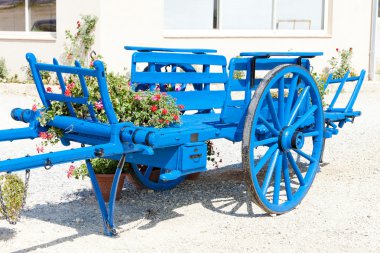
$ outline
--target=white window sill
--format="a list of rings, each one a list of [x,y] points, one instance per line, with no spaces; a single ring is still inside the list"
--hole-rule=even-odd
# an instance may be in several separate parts
[[[56,33],[54,32],[0,32],[0,40],[21,40],[50,41],[55,41],[56,39]]]
[[[267,38],[328,38],[332,37],[331,33],[324,30],[312,30],[314,31],[306,30],[164,30],[163,34],[164,38]]]

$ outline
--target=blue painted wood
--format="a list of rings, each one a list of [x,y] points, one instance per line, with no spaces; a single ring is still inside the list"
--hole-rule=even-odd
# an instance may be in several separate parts
[[[199,54],[210,53],[216,53],[217,51],[218,50],[212,49],[203,49],[195,48],[191,49],[185,48],[170,48],[154,47],[150,47],[132,46],[127,46],[123,47],[127,50],[130,50],[142,52],[172,52],[191,53]]]
[[[241,51],[240,56],[250,56],[260,58],[265,58],[281,56],[289,57],[293,57],[312,58],[318,56],[322,56],[323,54],[323,52],[242,52]]]
[[[223,73],[211,73],[195,72],[197,73],[178,72],[174,73],[170,72],[136,72],[131,74],[131,78],[132,82],[141,83],[153,84],[160,83],[168,83],[172,84],[181,83],[179,84],[186,83],[225,83],[228,77]]]
[[[132,61],[139,63],[143,62],[150,63],[171,64],[175,63],[176,64],[194,64],[201,65],[205,64],[210,65],[220,65],[225,66],[227,63],[225,57],[220,55],[194,54],[189,54],[167,53],[163,53],[149,52],[147,53],[134,53],[132,56]]]
[[[339,127],[343,127],[347,122],[353,122],[353,119],[361,115],[361,111],[353,111],[353,107],[355,103],[363,83],[366,71],[362,70],[359,76],[349,77],[350,73],[351,72],[347,71],[344,77],[339,79],[332,79],[333,74],[330,74],[325,84],[325,90],[330,86],[334,84],[339,84],[338,89],[337,89],[329,106],[325,111],[325,120],[328,124],[327,123],[327,128],[336,128],[335,125],[332,125],[331,122],[337,122]],[[336,108],[335,105],[344,87],[348,82],[356,82],[355,87],[345,107],[341,108]],[[339,132],[334,132],[335,135]]]
[[[156,189],[168,189],[180,183],[186,174],[204,171],[206,152],[204,141],[221,138],[233,141],[242,141],[243,133],[249,132],[249,147],[243,147],[243,152],[248,152],[243,158],[251,157],[259,146],[268,147],[267,152],[261,158],[251,158],[252,176],[253,183],[264,209],[270,212],[280,213],[288,211],[301,201],[311,184],[319,158],[321,139],[338,133],[337,128],[359,116],[360,112],[352,110],[364,78],[365,70],[357,77],[347,77],[343,80],[334,80],[330,77],[326,87],[330,84],[345,81],[356,81],[357,85],[346,107],[337,109],[334,104],[325,113],[327,127],[324,133],[319,94],[309,73],[310,63],[308,59],[322,54],[305,52],[267,52],[241,53],[245,57],[231,59],[229,66],[229,76],[226,69],[227,65],[224,56],[205,54],[215,51],[204,49],[183,49],[135,47],[126,47],[126,49],[138,51],[132,55],[132,83],[154,90],[159,83],[161,90],[166,83],[181,84],[180,91],[166,93],[175,98],[177,103],[185,106],[184,113],[181,117],[181,123],[166,128],[140,127],[128,122],[118,122],[109,96],[104,66],[99,60],[94,63],[95,69],[85,69],[77,61],[75,66],[61,66],[56,59],[52,64],[38,63],[33,54],[27,54],[34,80],[43,105],[48,108],[52,101],[60,101],[68,104],[83,104],[89,107],[91,117],[84,119],[76,119],[74,108],[69,109],[72,116],[57,116],[45,127],[41,127],[36,119],[40,111],[31,113],[15,108],[12,118],[30,124],[25,128],[0,130],[0,141],[4,141],[38,137],[40,132],[55,126],[63,131],[62,144],[69,146],[71,141],[86,144],[86,147],[0,161],[0,172],[10,172],[81,160],[86,160],[103,219],[105,234],[114,235],[113,212],[114,202],[107,208],[103,199],[99,197],[97,182],[89,160],[95,157],[118,159],[125,155],[127,162],[134,164],[134,172],[149,187]],[[86,84],[86,76],[96,77],[101,97],[108,120],[108,124],[98,123],[93,106],[87,102],[89,96]],[[82,97],[64,97],[65,86],[63,74],[73,74],[78,76],[83,93]],[[49,71],[56,73],[63,94],[46,93],[40,71]],[[291,149],[309,162],[309,172],[304,175],[290,151]],[[137,164],[145,164],[150,172],[157,166],[160,173],[160,178],[156,183],[146,176],[147,171],[139,170]],[[255,182],[256,174],[267,164],[269,168],[262,184]],[[302,150],[304,138],[310,138],[315,146],[313,153]],[[296,175],[299,185],[296,192],[291,190],[290,169]],[[253,77],[257,70],[270,70],[272,74],[264,78]],[[265,195],[273,177],[274,193],[272,200],[268,200]],[[116,171],[111,200],[115,193],[115,188],[121,171],[120,166]],[[243,72],[243,79],[235,79],[233,74],[237,71]],[[283,189],[287,200],[281,205],[280,190]],[[235,92],[240,92],[242,97],[236,100],[230,96]],[[222,83],[223,90],[215,90],[215,83]],[[278,97],[272,97],[269,90],[277,90]],[[193,84],[195,91],[189,91],[187,84]],[[257,110],[250,110],[253,103],[258,103]],[[140,63],[147,67],[141,71],[137,69]],[[171,72],[164,72],[165,67],[170,67]],[[293,73],[292,77],[285,77],[288,72]]]
[[[177,92],[168,92],[166,93],[176,99],[176,103],[179,105],[184,105],[185,110],[200,110],[218,108],[222,108],[226,97],[226,91],[191,91]]]
[[[324,132],[323,112],[322,103],[316,83],[308,71],[297,65],[282,65],[270,71],[255,92],[254,97],[248,109],[245,122],[243,142],[243,165],[247,180],[248,188],[263,209],[268,212],[283,213],[292,209],[301,202],[311,185],[319,165],[319,160],[322,150],[322,143]],[[296,81],[290,83],[298,86],[293,92],[298,95],[303,90],[298,100],[287,100],[285,96],[285,77],[290,72]],[[303,168],[305,174],[299,173],[299,166],[293,157],[294,153],[298,153],[307,160]],[[296,184],[290,185],[291,180],[298,180],[294,178],[290,179],[289,170],[293,170],[294,174],[301,175]],[[305,137],[310,139],[311,150],[303,147]],[[275,99],[270,92],[277,89],[277,95]],[[274,190],[267,191],[271,181]],[[286,109],[289,103],[291,109],[289,114]],[[306,108],[302,111],[298,110],[302,105]],[[258,145],[269,147],[262,150]],[[302,82],[304,86],[300,87],[297,82]],[[287,196],[281,200],[280,196]],[[265,129],[268,131],[262,131],[261,127]],[[304,124],[310,120],[309,124]]]

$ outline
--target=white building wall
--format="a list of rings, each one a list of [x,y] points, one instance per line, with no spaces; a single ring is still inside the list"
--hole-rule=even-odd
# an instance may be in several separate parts
[[[329,58],[336,55],[335,48],[353,48],[354,52],[353,64],[358,70],[362,68],[368,69],[369,59],[370,28],[371,20],[371,0],[331,0],[329,9],[330,15],[328,34],[309,36],[299,33],[291,37],[282,34],[258,33],[257,35],[244,31],[232,33],[210,31],[196,34],[191,31],[184,31],[180,34],[186,38],[175,37],[176,33],[164,31],[164,0],[148,0],[132,1],[114,0],[112,1],[102,1],[101,8],[101,51],[110,68],[119,71],[130,64],[130,53],[123,50],[124,45],[156,46],[169,47],[216,48],[220,54],[225,55],[229,58],[237,55],[242,51],[321,51],[326,54],[313,62],[317,70],[321,69]],[[196,12],[193,17],[196,18]]]
[[[59,58],[64,51],[65,33],[66,29],[74,30],[76,26],[76,23],[81,14],[91,14],[99,16],[100,14],[100,4],[98,1],[88,0],[82,0],[78,1],[72,0],[57,0],[57,29],[56,38],[49,36],[40,35],[33,32],[28,34],[24,33],[23,35],[12,35],[12,33],[0,33],[0,57],[5,58],[8,69],[11,74],[17,74],[22,77],[24,73],[21,71],[21,67],[28,64],[25,58],[26,52],[31,52],[35,54],[38,60],[46,62],[52,62],[53,57]],[[98,30],[97,32],[97,38],[101,36]],[[97,48],[97,42],[94,48]]]
[[[57,39],[51,40],[3,39],[0,34],[0,57],[6,58],[7,63],[12,72],[19,72],[21,65],[26,65],[25,53],[29,51],[34,52],[42,61],[51,61],[52,57],[60,55],[63,51],[63,44],[65,39],[64,30],[69,29],[75,29],[76,23],[81,14],[92,14],[99,17],[95,48],[97,52],[103,55],[109,69],[120,72],[126,67],[130,67],[131,53],[122,49],[126,45],[153,46],[166,47],[216,48],[220,54],[225,55],[229,58],[237,55],[242,51],[321,51],[326,54],[313,62],[317,70],[320,70],[331,56],[336,55],[335,48],[354,48],[354,54],[353,64],[358,69],[364,68],[368,70],[369,58],[370,30],[371,18],[371,0],[330,0],[329,12],[330,16],[328,33],[323,35],[317,34],[310,36],[300,32],[293,36],[289,36],[283,33],[240,31],[208,31],[204,32],[184,31],[176,33],[164,30],[164,0],[113,0],[107,1],[83,0],[79,1],[69,0],[57,0]]]

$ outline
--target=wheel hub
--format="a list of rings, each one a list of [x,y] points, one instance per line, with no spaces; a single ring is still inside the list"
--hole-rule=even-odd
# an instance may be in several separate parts
[[[302,149],[302,148],[304,144],[304,137],[303,133],[299,131],[295,131],[288,127],[289,128],[285,128],[280,132],[279,139],[279,146],[282,151],[285,151],[291,149]]]

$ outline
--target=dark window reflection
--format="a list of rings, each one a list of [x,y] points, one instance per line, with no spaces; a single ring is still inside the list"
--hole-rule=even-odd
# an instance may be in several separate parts
[[[30,0],[29,4],[30,10],[30,23],[31,27],[30,30],[33,31],[56,32],[56,0]]]
[[[23,0],[0,0],[0,31],[25,31],[25,1]]]

